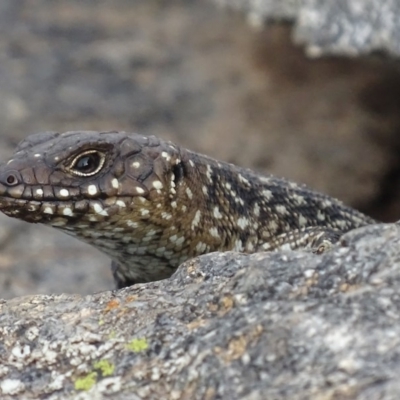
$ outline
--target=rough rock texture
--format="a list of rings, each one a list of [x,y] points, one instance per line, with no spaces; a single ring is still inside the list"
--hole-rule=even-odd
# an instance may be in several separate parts
[[[187,262],[168,280],[140,285],[116,292],[107,292],[83,297],[78,295],[30,296],[2,302],[0,306],[0,391],[2,399],[20,398],[29,399],[99,399],[107,395],[114,399],[344,399],[398,399],[400,392],[399,374],[400,370],[400,225],[390,224],[366,227],[345,235],[340,245],[330,253],[320,256],[297,252],[265,253],[248,256],[232,253],[215,253]]]
[[[297,42],[304,43],[309,55],[318,56],[325,54],[356,55],[364,54],[379,50],[384,51],[395,56],[400,56],[400,26],[398,22],[400,11],[400,4],[398,0],[299,0],[214,0],[219,4],[244,10],[248,15],[251,22],[258,25],[267,20],[287,20],[294,21],[294,37]]]

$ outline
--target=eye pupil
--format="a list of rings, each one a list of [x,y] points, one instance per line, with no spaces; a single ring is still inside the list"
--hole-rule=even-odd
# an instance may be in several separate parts
[[[76,162],[75,168],[81,172],[92,172],[98,167],[100,159],[98,155],[94,153],[95,154],[91,154],[83,156]]]

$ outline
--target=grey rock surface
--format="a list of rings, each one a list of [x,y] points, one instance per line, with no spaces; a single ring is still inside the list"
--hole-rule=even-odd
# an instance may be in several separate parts
[[[139,285],[116,292],[105,292],[87,296],[75,295],[30,296],[0,302],[0,398],[49,399],[277,399],[398,399],[400,395],[400,235],[400,227],[395,224],[371,226],[348,233],[333,251],[322,256],[298,252],[263,253],[251,255],[232,253],[214,253],[187,262],[168,280]]]
[[[318,56],[325,54],[356,55],[370,53],[374,51],[384,51],[396,57],[400,56],[400,26],[399,22],[400,8],[400,2],[396,0],[280,0],[214,0],[219,4],[244,10],[252,23],[259,25],[268,20],[289,20],[294,22],[294,40],[305,45],[309,55]]]

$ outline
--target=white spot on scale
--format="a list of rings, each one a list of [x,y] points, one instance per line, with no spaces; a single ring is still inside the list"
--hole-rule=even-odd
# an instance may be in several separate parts
[[[61,189],[59,193],[60,195],[60,196],[64,197],[68,197],[69,195],[69,191],[66,189]]]
[[[195,166],[194,162],[191,160],[189,160],[189,164],[193,167]]]
[[[162,157],[164,158],[168,161],[170,161],[171,157],[167,152],[163,151],[161,154]]]
[[[132,167],[135,168],[139,168],[140,166],[140,162],[136,161],[132,163]]]
[[[173,189],[176,185],[175,184],[175,175],[173,172],[171,175],[171,186]]]
[[[321,205],[322,205],[323,208],[327,208],[332,206],[332,202],[328,199],[324,199]]]
[[[217,228],[215,227],[211,227],[209,231],[210,235],[216,238],[220,238],[220,236]]]
[[[264,183],[269,184],[271,183],[271,179],[270,177],[266,177],[262,176],[258,178],[260,179],[259,180]]]
[[[193,231],[198,225],[200,221],[201,215],[201,211],[199,210],[197,210],[195,215],[192,221],[191,227]]]
[[[177,243],[175,244],[179,246],[182,245],[184,243],[185,239],[184,237],[181,237],[177,239],[175,243]]]
[[[269,251],[271,248],[271,244],[269,243],[264,243],[263,245],[262,243],[261,249],[264,250]]]
[[[71,208],[69,207],[65,207],[63,210],[63,215],[68,216],[72,216],[73,214],[73,212]]]
[[[177,206],[177,205],[176,201],[172,201],[174,202],[171,202],[171,206],[172,208],[176,208]]]
[[[277,212],[283,215],[288,214],[288,212],[285,206],[281,205],[277,205],[275,208]]]
[[[286,243],[284,244],[280,246],[279,245],[279,250],[288,251],[292,250],[292,248],[290,244],[288,243]]]
[[[239,251],[239,252],[243,251],[243,244],[241,240],[237,239],[234,244],[234,246],[233,250],[235,251]]]
[[[238,176],[239,181],[240,181],[245,184],[248,185],[250,185],[250,183],[244,176],[239,173]]]
[[[159,190],[163,188],[163,185],[161,181],[154,181],[152,184],[154,188]]]
[[[212,183],[212,169],[210,165],[208,164],[207,163],[207,168],[206,175],[209,181]]]
[[[289,187],[293,189],[299,189],[300,187],[297,183],[289,181],[288,184]]]
[[[207,187],[204,185],[202,187],[203,194],[207,195],[208,193]]]
[[[39,188],[37,189],[36,190],[36,194],[39,196],[43,196],[43,189]]]
[[[207,246],[206,244],[200,241],[201,242],[198,242],[196,246],[196,250],[200,253],[204,252],[206,250]]]
[[[140,212],[142,216],[148,215],[149,214],[149,210],[147,209],[141,209]]]
[[[339,221],[335,221],[335,223],[338,227],[339,226],[340,229],[345,229],[346,227],[346,222],[342,220],[337,220]]]
[[[35,153],[37,154],[34,154],[35,159],[36,158],[41,157],[41,154],[39,153]]]
[[[272,192],[269,190],[265,190],[267,189],[263,190],[262,190],[261,194],[268,200],[270,200],[273,196]]]
[[[307,226],[308,222],[306,218],[302,215],[300,215],[298,219],[299,226],[302,227]]]
[[[140,187],[135,187],[135,189],[137,192],[137,193],[141,194],[145,193],[145,190]]]
[[[117,200],[116,202],[116,206],[117,205],[122,208],[126,207],[126,206],[125,202],[121,200]]]
[[[317,215],[317,219],[321,221],[324,221],[325,219],[325,214],[324,214],[320,211],[318,211]]]
[[[241,229],[245,229],[249,224],[249,220],[248,219],[244,217],[240,217],[239,219],[238,217],[237,223],[238,225]]]
[[[183,204],[181,208],[183,212],[186,212],[187,211],[187,207],[184,205]]]
[[[216,207],[214,207],[213,214],[215,218],[220,219],[222,218],[222,214],[221,214],[219,209],[216,205]]]
[[[259,203],[255,203],[253,210],[254,215],[257,217],[260,215],[260,208],[258,204]]]
[[[92,184],[93,185],[89,185],[87,189],[88,190],[88,194],[92,196],[96,195],[97,193],[97,186]]]
[[[236,193],[232,191],[232,193],[231,191],[233,197],[234,197],[235,202],[239,203],[243,206],[245,204],[243,199],[239,197],[237,197]]]
[[[137,222],[129,220],[127,220],[126,223],[127,226],[134,228],[138,228],[139,224]]]
[[[193,194],[191,190],[189,189],[191,188],[186,188],[186,193],[190,200],[191,199],[193,198]]]
[[[278,229],[278,225],[275,220],[270,220],[267,225],[268,225],[268,228],[273,232],[274,232]]]
[[[249,252],[253,252],[254,250],[254,244],[250,242],[246,244],[246,251]]]
[[[93,206],[93,208],[96,214],[102,215],[104,216],[108,216],[108,215],[107,211],[103,209],[103,208],[99,203],[95,203]]]
[[[43,213],[52,215],[53,213],[53,209],[51,207],[47,206],[46,206],[43,211]]]
[[[120,188],[119,187],[119,183],[118,179],[114,178],[113,178],[111,182],[112,187],[116,189]]]
[[[298,195],[294,193],[293,196],[294,202],[295,200],[298,205],[303,205],[307,203],[304,197],[300,195]]]
[[[166,212],[162,212],[161,214],[162,218],[168,220],[172,218],[172,215]]]

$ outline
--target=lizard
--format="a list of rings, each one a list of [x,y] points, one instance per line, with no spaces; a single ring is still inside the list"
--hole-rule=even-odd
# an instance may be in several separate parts
[[[111,258],[113,275],[118,289],[134,284],[163,279],[171,276],[181,263],[196,256],[216,251],[235,251],[249,253],[282,249],[302,249],[319,253],[326,251],[347,231],[374,223],[373,219],[345,205],[341,201],[315,191],[304,185],[270,175],[264,176],[250,170],[208,157],[155,137],[123,132],[72,131],[63,133],[45,132],[29,136],[19,144],[10,160],[0,166],[0,211],[9,216],[30,222],[49,225],[96,247]]]

